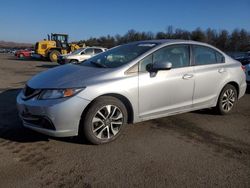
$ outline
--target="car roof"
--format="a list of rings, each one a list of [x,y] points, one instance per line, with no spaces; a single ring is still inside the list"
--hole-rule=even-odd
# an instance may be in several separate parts
[[[157,46],[161,45],[174,44],[182,44],[180,43],[189,44],[200,45],[209,47],[214,49],[224,54],[225,56],[224,52],[214,46],[210,45],[211,44],[195,41],[191,40],[175,39],[159,39],[155,40],[151,40],[137,41],[131,43],[134,44],[145,44],[152,43],[157,44]],[[131,44],[130,42],[129,44]]]
[[[147,43],[152,43],[161,44],[176,43],[181,43],[196,44],[208,45],[210,44],[195,41],[191,40],[175,39],[159,39],[155,40],[147,40],[141,41],[131,42],[136,44]]]
[[[106,49],[104,47],[94,46],[87,46],[83,48],[93,48]]]

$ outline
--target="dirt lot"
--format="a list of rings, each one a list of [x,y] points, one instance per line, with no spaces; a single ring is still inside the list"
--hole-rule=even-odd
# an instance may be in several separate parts
[[[57,66],[53,63],[28,60],[18,60],[13,57],[5,55],[0,55],[0,183],[0,187],[110,187],[250,187],[250,94],[246,94],[239,102],[236,110],[232,115],[226,116],[215,115],[211,110],[205,110],[168,117],[126,126],[121,136],[114,143],[98,146],[89,145],[84,139],[74,138],[68,138],[58,139],[45,136],[23,128],[18,118],[15,103],[16,96],[27,80],[36,73]]]

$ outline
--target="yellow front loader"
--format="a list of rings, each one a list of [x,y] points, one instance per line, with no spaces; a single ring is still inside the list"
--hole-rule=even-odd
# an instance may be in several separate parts
[[[46,39],[42,41],[37,42],[35,46],[35,53],[44,58],[48,59],[53,62],[56,62],[58,57],[59,56],[63,54],[67,54],[80,48],[81,47],[77,44],[69,44],[68,41],[68,35],[66,34],[61,34],[51,33],[51,35],[48,35],[48,39]]]

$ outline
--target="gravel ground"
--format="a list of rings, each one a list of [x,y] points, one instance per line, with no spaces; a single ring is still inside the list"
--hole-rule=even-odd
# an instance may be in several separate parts
[[[23,128],[18,117],[15,102],[16,95],[30,77],[37,73],[58,65],[48,62],[29,60],[19,60],[9,55],[0,54],[0,187],[79,187],[250,187],[250,91],[239,101],[237,108],[233,114],[226,116],[215,115],[210,109],[163,118],[126,126],[118,139],[110,144],[95,146],[89,144],[82,138],[75,137],[67,138],[52,138]]]

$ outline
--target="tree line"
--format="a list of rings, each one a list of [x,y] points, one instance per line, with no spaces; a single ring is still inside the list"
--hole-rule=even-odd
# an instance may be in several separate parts
[[[108,48],[114,47],[114,46],[134,41],[146,40],[157,39],[181,39],[198,41],[208,43],[224,51],[250,51],[250,32],[244,29],[236,29],[230,32],[224,29],[219,31],[214,29],[209,28],[205,30],[198,28],[192,31],[189,31],[177,28],[175,30],[172,26],[168,26],[165,32],[159,32],[155,33],[151,32],[141,32],[133,30],[129,30],[126,34],[122,35],[118,34],[114,36],[110,36],[110,35],[98,37],[99,38],[92,37],[86,40],[79,41],[80,43],[84,43],[88,46],[102,46]]]

